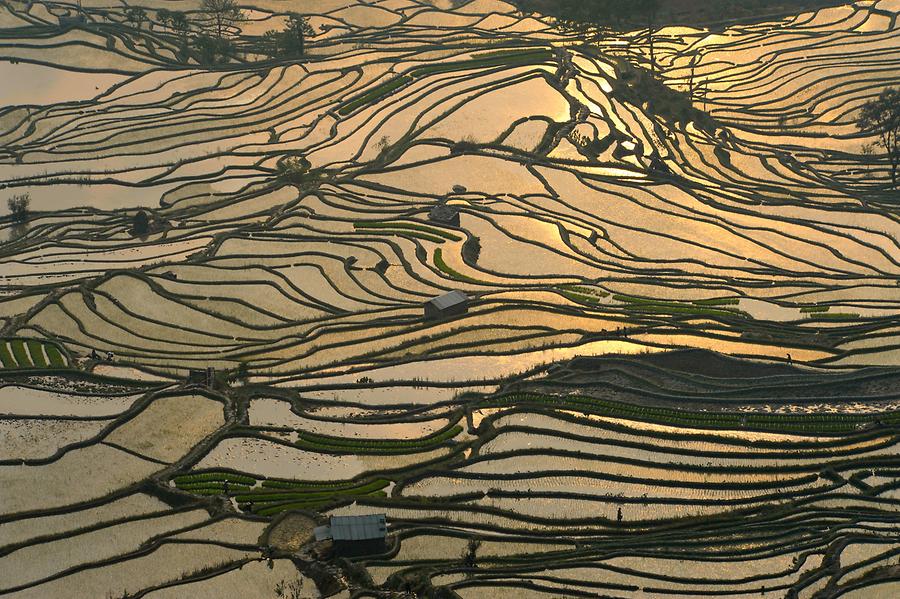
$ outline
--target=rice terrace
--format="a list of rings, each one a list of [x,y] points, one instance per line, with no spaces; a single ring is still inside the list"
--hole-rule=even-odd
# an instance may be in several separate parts
[[[900,0],[0,0],[0,599],[605,598],[891,599],[900,597]]]

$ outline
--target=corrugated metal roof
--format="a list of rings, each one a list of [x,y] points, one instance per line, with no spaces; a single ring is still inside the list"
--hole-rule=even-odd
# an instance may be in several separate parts
[[[322,525],[314,528],[314,534],[316,541],[321,541],[331,539],[331,528],[327,525]]]
[[[331,516],[330,520],[331,534],[332,539],[336,541],[359,540],[382,539],[386,537],[386,523],[384,514],[376,515],[348,516]]]
[[[439,310],[443,310],[469,301],[465,293],[458,290],[454,290],[444,295],[432,299],[427,302]]]

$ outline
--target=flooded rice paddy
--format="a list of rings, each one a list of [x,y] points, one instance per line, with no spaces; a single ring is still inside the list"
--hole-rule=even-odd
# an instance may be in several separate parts
[[[269,61],[257,48],[263,33],[286,26],[288,6],[257,2],[232,29],[237,51],[215,65],[188,47],[205,24],[197,2],[182,6],[194,28],[181,32],[159,2],[141,9],[53,1],[0,4],[0,198],[27,195],[28,213],[0,217],[0,598],[103,598],[396,596],[409,590],[419,597],[892,597],[897,594],[900,413],[900,224],[888,161],[864,148],[875,140],[855,127],[859,108],[895,81],[900,64],[900,2],[873,0],[719,26],[660,28],[591,36],[501,0],[321,0],[290,7],[309,17],[305,57]],[[330,516],[386,513],[389,534],[383,550],[340,562],[310,532]],[[467,310],[427,319],[424,302],[454,290],[467,294]]]

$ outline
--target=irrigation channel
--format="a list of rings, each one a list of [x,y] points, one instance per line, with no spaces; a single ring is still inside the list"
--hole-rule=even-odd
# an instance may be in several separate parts
[[[889,161],[857,127],[859,109],[900,79],[900,0],[867,0],[748,23],[586,35],[498,0],[312,0],[300,3],[254,0],[227,31],[232,49],[224,60],[208,61],[190,47],[205,22],[200,2],[96,3],[0,0],[0,198],[28,198],[26,210],[0,217],[0,597],[55,599],[339,597],[645,597],[890,598],[900,596],[900,310],[900,223]],[[383,552],[343,558],[311,533],[330,516],[386,514],[388,540]],[[309,18],[304,57],[264,56],[265,32],[287,26],[289,9]],[[468,297],[465,311],[428,318],[424,303],[455,290]],[[182,10],[195,30],[175,27],[174,9]]]

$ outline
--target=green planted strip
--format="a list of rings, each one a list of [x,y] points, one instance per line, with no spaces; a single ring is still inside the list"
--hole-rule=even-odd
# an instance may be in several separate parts
[[[343,481],[327,482],[313,482],[289,480],[276,480],[268,479],[261,482],[261,487],[267,488],[284,489],[312,488],[317,489],[334,489],[347,488],[349,483]]]
[[[15,339],[10,341],[10,345],[16,362],[19,367],[30,368],[32,365],[28,357],[24,341],[20,339]]]
[[[598,304],[604,296],[595,295],[595,294],[576,291],[571,288],[564,288],[561,286],[556,288],[556,291],[565,298],[577,303],[590,304]]]
[[[175,483],[180,489],[182,485],[187,485],[199,483],[220,482],[225,482],[234,483],[251,486],[256,484],[257,480],[249,476],[225,472],[206,472],[192,474],[180,475],[173,478]]]
[[[692,302],[693,304],[701,306],[714,306],[735,305],[739,305],[740,299],[738,298],[710,298],[712,299],[697,300]]]
[[[235,499],[244,509],[263,516],[270,516],[286,510],[297,509],[308,509],[313,510],[328,504],[341,497],[386,496],[383,491],[391,482],[386,479],[377,479],[362,485],[353,485],[347,486],[347,483],[336,483],[344,485],[343,488],[328,488],[324,485],[315,485],[306,489],[298,488],[283,491],[275,490],[264,491],[258,490],[234,495]]]
[[[804,306],[800,308],[800,313],[821,313],[830,311],[830,306]]]
[[[67,359],[59,347],[53,343],[36,339],[9,338],[0,340],[0,362],[3,368],[10,369],[23,368],[27,369],[38,368],[64,368],[68,367]]]
[[[459,272],[447,265],[442,256],[441,248],[436,248],[434,252],[434,263],[439,270],[454,279],[458,281],[484,285],[488,285],[489,283],[472,278]]]
[[[30,354],[32,363],[35,367],[44,368],[48,366],[43,354],[42,348],[43,344],[36,340],[28,340],[27,343],[28,350]]]
[[[253,502],[279,502],[297,500],[309,501],[326,499],[344,495],[365,495],[382,489],[388,486],[390,481],[383,479],[378,479],[365,485],[331,489],[320,488],[284,490],[256,490],[245,493],[236,494],[235,499],[240,503]]]
[[[849,433],[878,422],[891,426],[900,425],[900,411],[878,414],[790,414],[711,412],[696,412],[670,408],[641,406],[616,401],[582,396],[556,396],[521,393],[516,393],[495,398],[487,403],[505,405],[523,403],[537,403],[560,407],[575,407],[600,415],[690,428],[735,429],[747,428],[777,432],[810,433]]]
[[[654,300],[622,295],[614,295],[613,299],[626,304],[625,308],[631,311],[648,313],[665,314],[687,314],[703,316],[723,316],[728,317],[745,316],[744,312],[734,309],[724,309],[706,308],[696,302],[689,303]]]
[[[496,66],[518,66],[546,61],[552,57],[552,52],[546,48],[524,52],[506,52],[472,60],[426,66],[414,69],[407,75],[402,75],[380,84],[367,92],[349,100],[337,109],[338,114],[346,116],[363,106],[371,104],[402,87],[412,82],[414,78],[432,74]]]
[[[63,368],[67,367],[67,362],[64,356],[56,346],[47,344],[45,347],[50,366],[56,368]]]
[[[522,52],[505,52],[496,53],[470,60],[431,65],[414,69],[409,73],[413,77],[421,77],[427,75],[479,68],[499,66],[519,66],[543,62],[552,58],[552,52],[544,48]]]
[[[599,298],[605,298],[609,296],[609,293],[590,287],[574,284],[563,284],[555,286],[556,289],[583,295],[593,296]]]
[[[404,230],[418,231],[419,232],[453,241],[461,241],[461,237],[452,233],[433,227],[414,223],[398,222],[366,221],[354,222],[355,229],[381,229]]]
[[[360,107],[372,103],[396,90],[412,81],[412,79],[406,76],[401,76],[385,82],[379,85],[367,92],[350,100],[339,107],[337,111],[340,115],[344,116],[348,115]]]
[[[860,315],[856,313],[816,313],[808,316],[808,318],[813,319],[817,319],[834,320],[838,321],[843,320],[856,320],[860,318]]]
[[[261,504],[253,503],[252,508],[252,512],[261,516],[271,516],[284,511],[297,509],[316,510],[327,505],[340,496],[335,495],[324,499],[281,503],[267,503]],[[363,496],[370,497],[386,497],[386,493],[382,491],[375,491],[371,493],[361,494],[356,493],[352,494],[345,494],[348,496],[359,497]]]
[[[359,439],[327,436],[304,432],[299,432],[300,438],[296,444],[300,447],[316,451],[348,453],[412,453],[431,449],[457,436],[463,429],[458,425],[453,425],[433,434],[419,439],[405,440],[377,439]]]
[[[393,236],[403,236],[411,238],[419,239],[436,243],[444,243],[446,239],[428,234],[410,230],[399,229],[395,230],[387,229],[371,229],[366,232],[370,234]]]
[[[7,344],[4,340],[0,339],[0,362],[4,368],[11,369],[17,367],[14,359],[8,348]]]
[[[209,491],[216,491],[217,495],[223,493],[226,481],[214,481],[210,482],[187,483],[177,484],[178,489],[192,492]],[[228,488],[229,494],[236,492],[247,492],[251,491],[253,487],[245,484],[233,483],[228,480]]]

